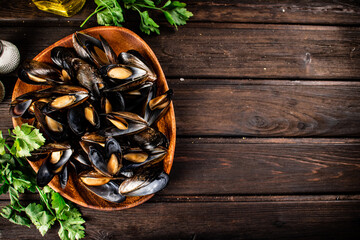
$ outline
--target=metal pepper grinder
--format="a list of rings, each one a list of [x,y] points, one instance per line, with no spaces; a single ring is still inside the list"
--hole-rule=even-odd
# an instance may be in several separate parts
[[[20,54],[16,46],[8,41],[0,40],[0,74],[7,74],[15,70],[19,64],[20,60]],[[5,93],[4,85],[3,85],[1,81],[0,82],[0,102],[4,99]]]

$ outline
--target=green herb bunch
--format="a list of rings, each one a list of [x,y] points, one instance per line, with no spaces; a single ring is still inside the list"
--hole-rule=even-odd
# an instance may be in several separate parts
[[[83,27],[86,22],[94,15],[97,14],[97,21],[99,25],[111,26],[122,26],[122,24],[125,20],[123,14],[123,9],[132,10],[136,12],[140,15],[140,27],[141,31],[149,35],[152,31],[160,35],[159,26],[149,15],[148,9],[149,10],[162,12],[169,23],[177,29],[177,26],[184,25],[186,24],[186,22],[193,14],[185,8],[187,4],[177,1],[168,0],[163,5],[161,0],[94,0],[97,5],[97,7],[93,13],[84,21],[80,27]]]
[[[0,138],[0,195],[8,193],[10,198],[10,204],[1,209],[1,216],[16,224],[26,226],[30,228],[32,222],[40,232],[43,237],[53,224],[57,221],[60,226],[58,233],[60,239],[68,240],[82,239],[85,235],[83,223],[85,222],[81,216],[81,214],[77,209],[67,202],[56,192],[47,186],[41,189],[36,185],[36,175],[24,157],[31,156],[31,151],[39,148],[45,143],[45,139],[39,131],[39,130],[28,124],[23,124],[21,127],[17,126],[13,130],[9,130],[9,137],[5,140],[0,130]],[[26,207],[21,204],[19,200],[20,194],[25,192],[25,189],[35,194],[36,190],[40,195],[40,203],[29,203]],[[8,141],[14,142],[10,148]]]

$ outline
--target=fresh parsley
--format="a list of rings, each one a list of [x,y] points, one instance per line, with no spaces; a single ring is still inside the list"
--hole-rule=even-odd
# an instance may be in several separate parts
[[[97,21],[99,25],[103,25],[108,26],[112,25],[115,26],[122,26],[122,24],[125,20],[123,14],[123,9],[131,10],[137,12],[140,17],[140,30],[148,35],[153,32],[160,34],[159,26],[150,16],[148,11],[159,11],[163,13],[166,19],[170,24],[176,28],[181,25],[185,25],[189,18],[193,16],[193,14],[185,8],[187,4],[177,1],[167,0],[164,5],[162,2],[164,1],[158,0],[94,0],[97,5],[97,7],[93,13],[89,15],[87,19],[82,23],[80,27],[83,27],[88,20],[94,15],[97,14]]]
[[[32,169],[24,158],[31,155],[31,151],[39,148],[45,143],[45,139],[39,131],[39,130],[28,124],[23,124],[21,127],[17,126],[11,132],[9,129],[9,137],[5,140],[0,130],[0,195],[8,193],[10,200],[10,204],[1,209],[0,215],[15,224],[22,225],[29,227],[33,224],[38,229],[42,236],[58,221],[60,227],[58,234],[61,240],[74,240],[84,238],[85,234],[83,225],[85,222],[80,213],[76,208],[62,198],[60,194],[56,192],[47,186],[41,189],[36,185],[36,175]],[[26,207],[20,204],[19,197],[26,190],[34,193],[38,191],[41,200],[40,203],[29,203]],[[11,148],[7,143],[11,139],[13,142]]]

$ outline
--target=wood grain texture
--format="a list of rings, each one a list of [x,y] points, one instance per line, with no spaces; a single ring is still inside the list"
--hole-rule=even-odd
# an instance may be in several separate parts
[[[215,139],[178,139],[170,185],[160,194],[165,195],[206,195],[210,194],[221,195],[278,194],[304,193],[355,192],[360,192],[360,142],[352,142],[332,143],[325,140],[318,141],[311,139],[300,139],[291,143],[287,140],[281,141],[274,139],[264,142],[260,141],[255,143],[250,139],[231,139]]]
[[[360,84],[356,82],[342,82],[330,81],[326,82],[312,81],[239,80],[185,79],[181,81],[177,79],[169,79],[169,85],[174,91],[174,103],[176,111],[177,125],[177,133],[181,136],[246,136],[269,137],[277,136],[282,137],[335,136],[360,136]],[[8,111],[9,100],[0,104],[0,115],[9,116]],[[8,118],[4,118],[0,123],[0,129],[11,128],[11,123]]]
[[[360,79],[360,27],[355,27],[270,25],[254,24],[225,24],[191,23],[177,32],[163,31],[161,35],[155,38],[151,36],[144,36],[144,40],[149,44],[157,56],[167,77],[202,78],[252,78],[311,79]],[[0,38],[13,42],[19,47],[22,59],[32,58],[48,46],[79,29],[75,27],[50,28],[2,27]]]
[[[170,176],[170,181],[167,187],[156,195],[162,196],[158,201],[168,201],[167,198],[173,196],[205,196],[209,195],[224,196],[237,196],[277,194],[325,194],[329,193],[338,194],[345,194],[360,193],[360,139],[277,139],[233,138],[229,139],[217,138],[192,138],[188,139],[178,138],[173,166]]]
[[[167,203],[147,203],[135,208],[124,211],[120,214],[116,211],[110,212],[103,212],[82,208],[81,211],[86,218],[86,225],[87,239],[125,239],[150,240],[155,239],[160,240],[167,239],[192,240],[195,234],[197,240],[202,239],[234,240],[241,239],[358,239],[360,235],[360,224],[358,220],[360,216],[360,201],[355,199],[350,201],[327,201],[279,202],[232,202],[226,203],[220,202],[180,203],[175,202]],[[39,239],[40,235],[36,230],[14,225],[1,217],[0,222],[0,238],[5,240],[14,239]],[[43,239],[57,239],[55,227]],[[0,201],[0,206],[5,206],[4,202]]]
[[[336,84],[330,82],[322,84],[315,81],[308,82],[302,81],[295,82],[289,81],[257,81],[251,80],[247,81],[227,80],[218,81],[212,80],[199,80],[185,79],[184,81],[174,80],[170,81],[170,87],[174,89],[174,102],[176,111],[178,134],[184,136],[252,136],[263,137],[278,136],[282,137],[305,136],[360,136],[360,84],[353,82],[349,86],[349,82]]]
[[[194,0],[190,1],[182,1],[187,3],[187,9],[195,14],[189,21],[226,22],[236,22],[247,23],[251,22],[258,23],[284,23],[307,24],[344,24],[355,25],[360,23],[360,4],[354,0],[343,0],[339,1],[329,0],[314,1],[274,0],[265,1],[261,0],[248,1],[226,0]],[[77,14],[70,18],[66,18],[40,11],[36,7],[31,1],[23,0],[11,1],[1,0],[0,18],[1,24],[14,25],[21,25],[38,23],[42,25],[54,25],[63,24],[79,26],[81,23],[96,7],[93,1],[88,1],[82,10]],[[125,16],[127,21],[136,21],[138,17],[134,14],[128,14]],[[157,21],[164,21],[163,15],[151,13],[156,16]],[[93,17],[87,26],[93,26],[96,22],[96,17]]]

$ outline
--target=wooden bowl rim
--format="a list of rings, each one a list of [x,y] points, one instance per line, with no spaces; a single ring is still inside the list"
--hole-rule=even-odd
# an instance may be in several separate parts
[[[159,77],[157,79],[163,79],[162,85],[165,91],[169,90],[166,79],[160,64],[156,56],[152,50],[143,39],[136,34],[130,30],[122,27],[110,26],[98,26],[78,31],[91,35],[93,33],[105,31],[118,31],[126,34],[136,39],[141,45],[152,59],[152,64],[157,67]],[[154,194],[144,196],[140,197],[134,197],[138,199],[124,205],[125,202],[117,204],[105,201],[114,206],[102,206],[90,205],[83,201],[74,198],[70,196],[60,188],[56,187],[51,181],[48,185],[54,190],[59,193],[64,197],[73,202],[81,206],[98,210],[107,210],[105,211],[119,210],[131,208],[139,205],[145,202],[154,196]],[[169,175],[173,163],[176,140],[176,127],[175,116],[173,104],[172,102],[168,111],[166,115],[170,121],[167,127],[169,130],[170,137],[168,135],[170,144],[166,164],[164,167],[164,171]],[[71,39],[72,35],[71,34],[59,40],[42,51],[32,59],[36,60],[42,58],[46,54],[53,48],[57,46],[62,46]],[[30,86],[37,87],[36,85],[32,85],[24,83],[19,79],[17,79],[12,96],[12,100],[19,96],[16,92],[20,85],[25,84]],[[18,119],[12,117],[13,126],[15,127],[23,123]],[[36,171],[35,166],[32,162],[28,161],[32,168]]]

